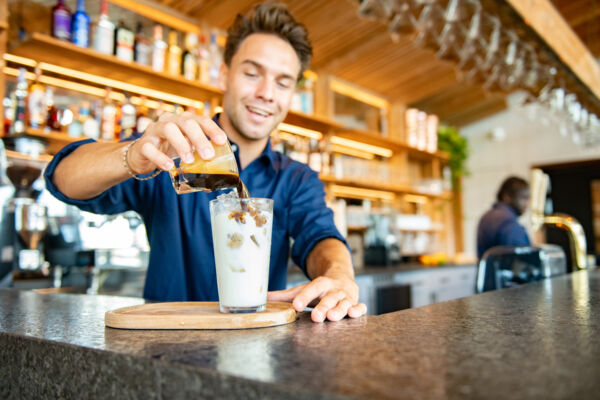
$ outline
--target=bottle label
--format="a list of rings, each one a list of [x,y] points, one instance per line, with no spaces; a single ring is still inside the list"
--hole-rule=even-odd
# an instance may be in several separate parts
[[[123,29],[119,29],[116,36],[117,41],[116,56],[120,59],[126,61],[133,61],[133,52],[134,36],[133,32]]]
[[[71,16],[69,12],[62,10],[56,10],[53,17],[54,19],[53,31],[54,36],[60,39],[65,40],[70,40],[70,30]]]

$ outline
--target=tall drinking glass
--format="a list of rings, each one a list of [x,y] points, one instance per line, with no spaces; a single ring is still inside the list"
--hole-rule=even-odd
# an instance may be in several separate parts
[[[270,255],[273,213],[273,199],[249,198],[242,199],[231,197],[221,197],[210,201],[210,209],[220,311],[224,313],[240,313],[259,312],[266,310]]]

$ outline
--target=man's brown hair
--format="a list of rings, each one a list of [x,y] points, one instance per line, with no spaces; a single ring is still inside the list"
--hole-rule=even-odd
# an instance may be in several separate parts
[[[304,25],[295,20],[285,5],[273,2],[266,2],[256,6],[245,15],[238,14],[233,24],[229,27],[224,54],[224,61],[227,66],[230,66],[232,58],[237,51],[242,41],[251,34],[258,33],[273,34],[289,43],[296,53],[300,61],[301,68],[298,79],[302,77],[304,70],[308,68],[312,55],[312,47],[308,37],[308,33]]]

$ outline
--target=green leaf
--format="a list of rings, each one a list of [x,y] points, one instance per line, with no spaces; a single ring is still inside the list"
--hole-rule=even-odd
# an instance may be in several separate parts
[[[466,137],[461,136],[459,131],[454,126],[440,125],[438,128],[438,148],[443,151],[449,153],[449,163],[452,173],[452,179],[453,187],[457,188],[459,180],[462,176],[468,176],[469,172],[466,167],[466,162],[470,151]]]

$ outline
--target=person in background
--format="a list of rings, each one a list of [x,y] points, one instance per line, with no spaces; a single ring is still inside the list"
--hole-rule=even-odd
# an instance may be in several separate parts
[[[518,217],[522,215],[528,207],[530,196],[529,184],[522,178],[511,176],[502,183],[497,194],[497,200],[489,211],[486,212],[480,219],[477,232],[477,246],[478,258],[480,259],[487,250],[495,246],[505,245],[522,246],[530,245],[530,241],[527,233],[525,229],[518,221]]]
[[[264,2],[244,16],[238,15],[228,33],[223,63],[220,70],[219,86],[223,91],[223,112],[211,119],[186,112],[178,115],[166,113],[149,125],[142,135],[126,143],[100,143],[89,140],[73,143],[59,152],[45,170],[46,187],[59,199],[87,211],[104,214],[113,214],[133,210],[139,213],[145,222],[151,251],[144,290],[144,298],[160,301],[216,301],[218,297],[208,202],[219,194],[200,192],[176,195],[167,172],[173,165],[172,157],[177,156],[187,162],[191,161],[193,149],[205,160],[214,158],[214,150],[209,140],[219,145],[231,141],[242,180],[253,197],[273,198],[274,212],[268,296],[269,301],[290,301],[298,312],[313,304],[312,321],[339,320],[346,316],[359,317],[366,313],[366,306],[358,301],[358,291],[349,251],[345,241],[335,227],[331,210],[326,207],[324,187],[317,174],[308,167],[272,150],[269,137],[288,112],[297,83],[310,61],[312,50],[305,27],[297,22],[283,5]],[[290,237],[294,238],[291,254],[294,261],[310,279],[309,283],[286,290],[287,263],[290,252]]]

